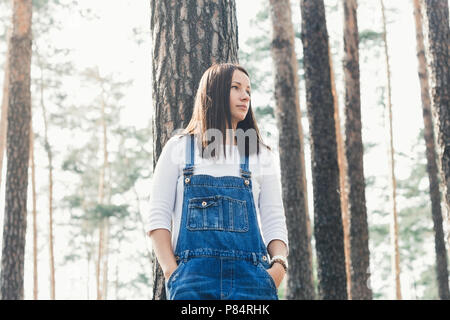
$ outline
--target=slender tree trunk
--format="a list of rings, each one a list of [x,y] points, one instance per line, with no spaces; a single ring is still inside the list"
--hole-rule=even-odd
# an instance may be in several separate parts
[[[414,14],[415,20],[419,79],[421,88],[421,95],[424,124],[424,136],[426,148],[427,166],[427,170],[428,174],[433,224],[435,236],[436,270],[439,295],[440,299],[445,300],[450,299],[448,275],[447,252],[445,246],[445,240],[443,228],[443,223],[441,207],[441,197],[439,187],[437,159],[436,158],[435,138],[433,128],[433,124],[431,112],[431,104],[429,83],[429,79],[426,61],[424,41],[422,27],[422,13],[420,0],[414,0]]]
[[[88,238],[89,233],[85,232],[87,233],[83,233],[84,237],[84,243],[83,243],[86,249],[87,270],[86,277],[87,277],[86,282],[86,300],[89,300],[90,296],[90,274],[91,256],[92,258],[91,249],[91,243],[93,243],[93,240]],[[85,193],[83,187],[81,190],[81,198],[83,199],[81,207],[83,212],[85,213],[86,211],[87,206]],[[83,224],[87,223],[88,222],[84,221]]]
[[[98,201],[100,205],[104,204],[105,190],[105,178],[108,168],[107,131],[107,127],[105,115],[105,105],[106,103],[103,97],[104,93],[102,91],[101,108],[101,127],[103,135],[103,163],[100,174]],[[99,241],[97,265],[97,300],[105,299],[104,292],[102,292],[101,271],[101,267],[104,254],[107,260],[105,253],[103,253],[107,251],[107,243],[105,240],[105,233],[106,225],[108,224],[107,217],[102,217],[100,222],[99,233]],[[100,76],[97,71],[98,80]],[[105,279],[102,281],[108,281]]]
[[[86,299],[89,300],[90,298],[90,280],[91,270],[90,266],[91,266],[92,255],[92,251],[90,245],[92,242],[93,244],[92,234],[89,240],[88,241],[88,236],[86,233],[85,238],[85,246],[87,250],[86,251],[87,264],[87,268],[86,291]],[[85,207],[83,211],[84,213],[85,211]],[[83,205],[85,204],[83,201]]]
[[[370,271],[370,262],[369,241],[365,189],[365,184],[363,160],[363,146],[361,128],[360,74],[359,69],[359,40],[357,18],[357,5],[356,0],[344,0],[344,48],[345,52],[344,65],[345,91],[345,111],[346,117],[345,132],[346,139],[345,144],[347,164],[347,177],[349,189],[350,232],[351,276],[351,285],[352,299],[359,300],[372,300],[372,294],[369,283]]]
[[[449,24],[449,14],[448,1],[444,0],[420,0],[423,2],[425,27],[424,32],[430,50],[427,50],[431,73],[431,85],[432,93],[431,106],[433,114],[437,143],[438,158],[439,166],[442,178],[442,190],[444,194],[447,212],[447,223],[450,230],[450,106],[450,76],[449,63],[450,59],[449,52],[450,35]],[[450,249],[450,231],[447,239],[449,251]]]
[[[312,159],[314,206],[314,229],[318,262],[319,295],[321,299],[347,299],[344,243],[339,191],[339,173],[337,153],[333,98],[332,94],[328,47],[328,35],[326,27],[324,4],[322,0],[301,0],[302,30],[302,36],[306,85],[306,98],[310,128]]]
[[[396,201],[396,189],[395,166],[395,161],[394,156],[395,152],[393,140],[392,106],[391,97],[391,80],[389,56],[388,52],[387,33],[386,24],[385,9],[383,0],[380,0],[382,13],[383,33],[383,39],[386,65],[387,87],[387,104],[389,128],[389,163],[391,187],[392,217],[390,232],[392,248],[392,267],[393,279],[395,286],[395,296],[397,300],[402,300],[400,277],[400,258],[398,240],[398,219]]]
[[[336,131],[337,149],[339,173],[340,196],[342,217],[344,241],[345,264],[347,285],[347,291],[348,299],[352,300],[351,289],[351,268],[350,245],[349,219],[348,210],[348,202],[346,174],[347,170],[347,164],[345,156],[344,145],[342,137],[339,110],[339,104],[335,81],[335,77],[331,50],[329,45],[329,54],[330,72],[332,92],[333,96],[334,116]]]
[[[90,271],[91,257],[91,253],[89,250],[87,253],[87,272],[86,289],[86,299],[89,300],[90,296],[90,284],[89,286],[90,278]]]
[[[162,149],[174,130],[186,127],[192,114],[195,93],[200,79],[205,70],[216,62],[238,62],[238,44],[236,10],[235,0],[200,1],[188,0],[183,1],[151,0],[152,60],[152,91],[154,115],[153,120],[153,166],[155,167]],[[155,260],[153,273],[154,277],[153,294],[153,299],[165,299],[164,276],[157,260]]]
[[[24,265],[25,239],[27,223],[27,199],[30,125],[31,115],[30,73],[31,69],[31,51],[32,39],[31,35],[32,5],[32,0],[13,0],[13,28],[9,46],[9,76],[7,147],[7,165],[4,220],[1,277],[0,275],[1,298],[5,300],[15,300],[24,298]]]
[[[50,278],[50,299],[53,300],[55,299],[55,274],[54,253],[53,220],[53,155],[49,141],[48,136],[48,120],[46,107],[44,101],[44,88],[43,67],[40,62],[39,58],[41,57],[37,53],[40,70],[40,104],[42,109],[44,124],[44,142],[49,164],[49,170],[48,174],[49,180],[49,196],[48,200],[49,210],[49,256]]]
[[[3,85],[3,90],[1,110],[0,127],[0,187],[2,180],[2,170],[3,166],[4,152],[6,144],[7,122],[8,99],[9,73],[9,54],[10,36],[12,31],[10,26],[7,32],[6,40],[8,45],[5,58],[4,78]]]
[[[115,298],[116,300],[120,300],[119,295],[119,265],[118,261],[116,261],[115,270],[115,287],[114,285],[115,293]],[[120,244],[120,239],[119,242]]]
[[[109,221],[109,217],[105,218],[104,233],[104,256],[103,263],[102,294],[102,299],[106,300],[108,295],[108,274],[109,252],[109,225],[110,227]]]
[[[101,287],[102,289],[101,276],[101,268],[103,253],[104,223],[104,219],[101,219],[99,226],[98,247],[96,266],[96,282],[97,296],[97,300],[102,300],[102,294]]]
[[[291,300],[311,300],[315,298],[312,267],[312,256],[309,222],[303,136],[298,88],[298,67],[295,50],[294,31],[289,0],[270,0],[273,34],[271,48],[274,69],[276,110],[276,114],[279,131],[279,146],[282,188],[285,212],[287,220],[290,248],[288,259],[291,266],[288,270],[286,299]]]
[[[37,255],[38,251],[37,240],[37,221],[36,198],[36,183],[35,178],[36,174],[34,156],[34,134],[32,120],[32,115],[31,113],[30,128],[30,160],[31,170],[32,192],[32,205],[33,227],[33,299],[36,300],[38,299],[38,282]]]
[[[103,299],[107,300],[108,294],[108,275],[109,253],[110,224],[109,217],[105,217],[105,228],[104,249],[103,272],[103,281],[102,285]],[[107,197],[107,203],[111,205],[111,168],[108,164],[108,162],[106,162],[108,172]],[[105,127],[105,138],[106,136],[106,125]]]

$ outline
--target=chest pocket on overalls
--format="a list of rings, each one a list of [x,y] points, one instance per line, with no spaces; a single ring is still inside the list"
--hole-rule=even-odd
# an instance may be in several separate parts
[[[231,197],[217,195],[216,196],[193,198],[189,199],[188,204],[187,229],[192,231],[211,230],[237,232],[247,232],[249,228],[246,201],[231,198]]]

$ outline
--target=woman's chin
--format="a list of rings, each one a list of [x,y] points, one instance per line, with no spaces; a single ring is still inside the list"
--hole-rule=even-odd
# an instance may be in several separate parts
[[[239,122],[244,120],[246,118],[247,114],[246,112],[245,114],[244,114],[239,118]]]

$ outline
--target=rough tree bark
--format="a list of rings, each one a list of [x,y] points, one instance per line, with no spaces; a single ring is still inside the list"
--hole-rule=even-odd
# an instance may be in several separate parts
[[[347,291],[348,299],[351,300],[351,270],[350,247],[350,237],[348,207],[348,199],[346,183],[347,183],[346,175],[347,167],[341,129],[339,110],[338,94],[337,94],[334,71],[332,54],[329,46],[329,52],[330,74],[333,98],[334,112],[334,116],[336,131],[337,152],[338,160],[339,174],[340,196],[342,217],[344,241],[345,264],[347,281]]]
[[[447,253],[445,245],[445,238],[443,228],[443,222],[441,206],[441,197],[439,187],[438,170],[435,142],[435,137],[433,129],[433,122],[431,112],[431,102],[430,95],[429,78],[425,53],[425,48],[422,28],[423,22],[420,0],[414,0],[414,13],[416,33],[416,41],[418,64],[418,72],[421,91],[422,110],[424,122],[424,136],[426,149],[427,167],[427,171],[429,179],[429,185],[433,225],[435,236],[436,270],[439,296],[441,300],[446,300],[450,299],[448,276],[448,272]]]
[[[372,299],[372,293],[369,284],[370,271],[369,242],[367,215],[365,192],[365,184],[363,160],[363,146],[361,128],[360,74],[359,69],[359,57],[358,46],[359,40],[357,20],[357,5],[356,0],[344,0],[344,49],[345,53],[344,62],[345,96],[345,113],[346,117],[345,126],[345,144],[347,164],[347,176],[349,192],[348,197],[349,201],[350,231],[351,277],[351,289],[352,299],[359,300],[368,300]]]
[[[450,35],[449,24],[449,12],[447,0],[421,0],[423,3],[424,13],[424,34],[428,44],[427,57],[430,65],[431,75],[432,103],[431,103],[437,141],[438,160],[442,179],[442,190],[444,194],[447,212],[447,221],[449,229],[450,227],[450,76],[449,63],[450,59],[449,52]],[[450,231],[447,239],[449,251],[450,249]]]
[[[337,153],[333,98],[331,86],[328,43],[324,5],[323,0],[304,0],[300,1],[302,20],[302,36],[306,85],[306,98],[310,128],[312,159],[312,166],[314,205],[314,230],[318,263],[319,295],[321,299],[347,299],[345,262],[342,218],[341,214],[339,188],[339,171],[337,157]]]
[[[188,0],[178,1],[160,0],[162,1],[151,0],[152,62],[152,93],[154,114],[153,119],[153,167],[155,167],[163,147],[171,136],[174,130],[186,127],[192,115],[195,93],[203,72],[215,62],[238,62],[238,37],[235,0],[200,1]],[[153,285],[153,299],[165,299],[164,276],[156,258],[153,265],[154,280]]]
[[[32,39],[31,34],[32,0],[13,0],[13,28],[9,45],[10,51],[9,62],[8,118],[7,141],[7,163],[4,222],[2,254],[2,264],[0,280],[1,286],[1,298],[5,300],[15,300],[24,298],[24,265],[25,239],[27,223],[27,199],[30,127],[31,113],[30,75],[31,69],[31,53]]]
[[[274,75],[277,125],[279,129],[279,149],[283,198],[289,237],[290,249],[288,258],[290,266],[287,276],[287,287],[286,300],[311,300],[315,297],[313,281],[311,240],[310,235],[310,227],[307,198],[307,188],[305,167],[303,133],[299,101],[298,78],[298,65],[295,52],[294,31],[289,0],[270,0],[270,11],[273,31],[271,49],[274,68]]]

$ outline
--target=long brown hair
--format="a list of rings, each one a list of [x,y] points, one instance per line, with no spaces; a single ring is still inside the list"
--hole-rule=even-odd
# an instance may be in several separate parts
[[[202,150],[201,155],[204,156],[204,150],[210,142],[206,136],[205,132],[209,129],[218,129],[222,134],[223,142],[226,142],[226,129],[231,127],[230,96],[231,84],[234,71],[238,70],[249,76],[245,68],[237,64],[231,63],[222,63],[218,64],[214,64],[205,71],[200,81],[195,100],[192,117],[186,128],[183,131],[184,134],[192,134],[202,137],[197,140]],[[242,129],[244,133],[249,129],[254,129],[257,137],[256,153],[259,154],[259,145],[262,144],[270,150],[272,149],[262,141],[258,126],[252,109],[251,100],[250,100],[248,112],[244,120],[238,122],[236,130]],[[245,151],[241,149],[240,143],[238,144],[240,155],[243,151],[248,156],[254,152],[255,148],[250,148],[246,138],[245,147]],[[224,156],[226,157],[226,152],[225,143],[223,143]],[[211,156],[215,156],[214,150]]]

